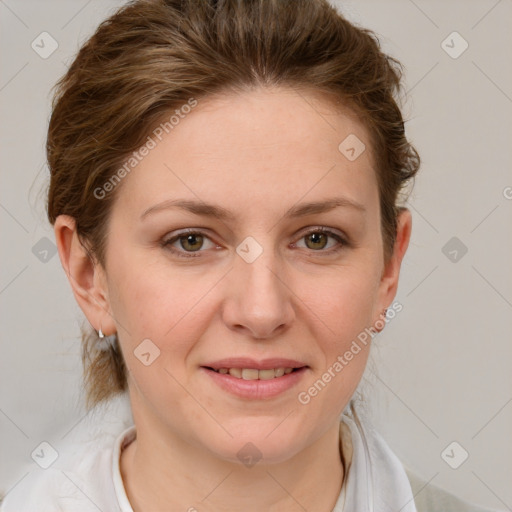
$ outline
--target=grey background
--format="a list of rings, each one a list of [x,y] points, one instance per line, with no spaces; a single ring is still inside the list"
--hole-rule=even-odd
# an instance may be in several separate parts
[[[404,106],[408,133],[424,160],[408,205],[413,215],[413,236],[403,266],[397,299],[405,308],[375,340],[371,362],[361,384],[368,410],[377,428],[403,462],[430,481],[478,504],[512,511],[512,393],[510,328],[512,315],[512,221],[511,125],[512,103],[511,34],[512,4],[511,0],[391,1],[360,0],[340,3],[342,11],[353,21],[378,33],[384,49],[405,63],[408,98]],[[0,224],[2,235],[0,277],[1,352],[0,431],[1,437],[0,490],[6,493],[36,466],[29,455],[44,440],[58,448],[62,436],[83,417],[79,347],[79,323],[83,320],[53,249],[53,232],[46,221],[44,209],[47,172],[44,152],[45,134],[50,108],[50,90],[81,44],[104,18],[123,2],[104,1],[4,0],[0,2],[0,65],[1,155]],[[455,440],[470,456],[457,470],[449,467],[440,454]],[[44,30],[58,42],[58,50],[43,60],[30,46]],[[456,30],[470,46],[456,59],[446,53],[446,43],[454,53],[463,48],[462,38],[446,38]],[[454,457],[460,457],[460,448],[455,448]],[[455,246],[446,244],[456,236]]]

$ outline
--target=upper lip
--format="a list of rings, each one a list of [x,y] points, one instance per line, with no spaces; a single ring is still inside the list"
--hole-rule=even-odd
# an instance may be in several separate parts
[[[262,360],[256,360],[251,358],[241,357],[236,358],[229,358],[218,360],[202,365],[202,366],[217,370],[221,368],[257,369],[259,370],[291,367],[292,368],[300,368],[306,366],[304,363],[296,360],[281,358],[270,358]]]

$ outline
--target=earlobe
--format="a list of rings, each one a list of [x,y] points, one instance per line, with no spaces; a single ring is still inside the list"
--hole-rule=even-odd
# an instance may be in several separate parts
[[[78,236],[75,219],[66,215],[59,215],[56,220],[54,226],[55,237],[61,263],[67,276],[77,302],[92,326],[98,331],[100,327],[106,335],[116,332],[116,328],[111,315],[103,269],[81,242]]]

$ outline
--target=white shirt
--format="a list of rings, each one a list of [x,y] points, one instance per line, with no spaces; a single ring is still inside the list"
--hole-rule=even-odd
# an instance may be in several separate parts
[[[11,489],[0,506],[0,512],[118,512],[133,512],[126,493],[120,470],[120,457],[122,449],[134,439],[136,432],[126,396],[122,395],[108,403],[107,415],[100,422],[94,413],[68,437],[62,445],[54,447],[60,455],[46,470],[33,464],[28,475]],[[407,472],[380,435],[367,425],[358,427],[356,420],[344,414],[340,422],[340,446],[348,468],[333,512],[421,512],[480,511],[440,490],[431,491],[422,501],[429,504],[429,509],[417,509]]]

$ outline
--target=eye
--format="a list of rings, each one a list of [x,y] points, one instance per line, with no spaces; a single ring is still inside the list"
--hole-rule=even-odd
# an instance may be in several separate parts
[[[207,237],[205,233],[199,231],[187,230],[163,241],[162,246],[169,249],[173,253],[182,257],[196,257],[201,255],[190,254],[195,252],[197,253],[204,252],[200,250],[204,248],[205,242],[208,241],[210,245],[207,244],[206,249],[213,248],[217,246]]]
[[[166,239],[162,241],[161,245],[172,253],[180,257],[200,257],[202,252],[206,249],[211,249],[217,247],[204,232],[195,230],[189,229]],[[330,254],[335,253],[349,246],[349,242],[341,235],[329,229],[322,227],[315,227],[302,235],[301,239],[294,246],[300,247],[299,242],[305,241],[305,248],[320,253]],[[329,245],[329,238],[331,242]]]
[[[349,245],[345,238],[339,234],[326,228],[321,227],[317,227],[302,235],[300,241],[305,241],[306,248],[318,252],[333,253],[338,251]],[[334,240],[334,243],[329,244],[329,239]]]

